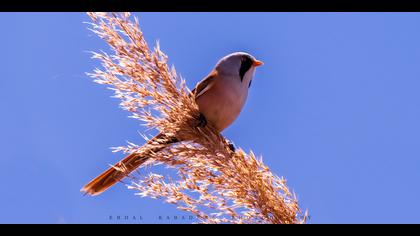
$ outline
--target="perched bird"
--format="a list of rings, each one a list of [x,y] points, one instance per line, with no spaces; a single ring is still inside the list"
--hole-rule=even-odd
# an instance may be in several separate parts
[[[209,75],[199,82],[192,91],[192,95],[195,99],[205,125],[209,123],[219,132],[227,128],[239,115],[245,103],[252,80],[255,72],[255,68],[264,64],[248,53],[240,52],[235,52],[224,57],[219,61]],[[142,154],[132,153],[84,186],[81,191],[91,195],[97,195],[103,192],[113,185],[121,180],[143,164],[148,159],[147,152]],[[166,146],[180,141],[175,138],[169,139],[163,139],[165,134],[160,133],[148,142],[157,142],[164,147],[154,148],[148,151],[151,153],[160,151]],[[123,168],[124,171],[118,170]],[[165,142],[159,140],[166,140]]]

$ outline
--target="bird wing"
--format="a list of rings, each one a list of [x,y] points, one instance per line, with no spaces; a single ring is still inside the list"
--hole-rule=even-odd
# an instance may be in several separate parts
[[[212,72],[197,84],[195,88],[191,91],[195,98],[196,99],[210,89],[214,84],[215,79],[217,75],[217,71],[215,70],[212,71]]]

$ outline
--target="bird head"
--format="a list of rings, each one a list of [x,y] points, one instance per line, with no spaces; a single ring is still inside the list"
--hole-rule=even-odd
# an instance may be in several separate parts
[[[215,69],[219,75],[223,75],[236,76],[242,81],[247,78],[252,79],[254,72],[256,67],[263,65],[263,62],[259,61],[253,56],[247,53],[243,52],[236,52],[228,55],[222,58],[216,65]]]

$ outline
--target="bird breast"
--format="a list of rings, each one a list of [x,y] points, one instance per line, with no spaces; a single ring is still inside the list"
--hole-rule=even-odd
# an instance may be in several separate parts
[[[215,79],[214,83],[211,88],[202,95],[196,99],[200,111],[206,118],[207,122],[211,123],[219,132],[223,131],[226,128],[238,117],[245,103],[247,97],[249,81],[241,81],[239,78],[227,76],[220,76]]]

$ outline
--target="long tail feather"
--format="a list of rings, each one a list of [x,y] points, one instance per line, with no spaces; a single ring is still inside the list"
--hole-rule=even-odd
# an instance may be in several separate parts
[[[142,155],[136,153],[132,153],[116,164],[98,176],[83,187],[81,191],[93,196],[100,194],[115,184],[119,182],[140,166],[150,158],[146,154]],[[165,142],[160,144],[166,145],[177,142],[176,138],[172,138]],[[150,142],[158,140],[164,136],[160,133],[148,142]],[[163,149],[165,146],[157,148],[149,151],[157,152]]]

